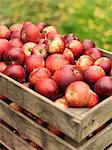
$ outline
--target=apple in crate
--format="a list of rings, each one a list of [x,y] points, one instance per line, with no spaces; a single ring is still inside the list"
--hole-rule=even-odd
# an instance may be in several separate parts
[[[85,80],[86,81],[91,84],[92,83],[94,83],[99,79],[105,76],[105,71],[103,70],[104,69],[99,66],[91,66],[84,72],[84,76]]]
[[[41,78],[45,78],[49,77],[47,78],[51,77],[51,73],[47,68],[43,67],[42,68],[38,68],[33,70],[30,75],[29,78],[29,80],[32,86],[35,86],[38,80],[43,79]]]
[[[44,58],[43,57],[39,55],[34,54],[32,55],[27,57],[25,61],[26,69],[28,73],[30,73],[35,69],[39,68],[44,67],[45,63]]]
[[[94,90],[98,95],[104,99],[112,95],[112,78],[108,76],[107,76],[100,78],[95,84],[94,86]]]
[[[22,51],[23,50],[26,56],[30,56],[32,54],[32,50],[36,45],[37,47],[37,44],[33,42],[29,42],[25,43],[22,47]]]
[[[35,88],[36,92],[37,92],[42,95],[52,100],[53,101],[55,101],[57,98],[59,93],[59,89],[57,84],[54,80],[49,78],[44,78],[46,79],[41,79],[38,81],[37,82]]]
[[[48,56],[46,60],[46,68],[48,68],[53,75],[55,71],[66,65],[70,63],[66,58],[64,55],[60,54],[53,54],[49,56]]]
[[[26,78],[26,73],[24,69],[21,65],[17,65],[14,64],[10,65],[5,69],[4,74],[12,78],[21,83],[24,83]]]
[[[94,62],[94,66],[95,65],[102,67],[107,74],[111,71],[111,69],[112,63],[110,59],[106,57],[102,57],[98,59]]]
[[[66,45],[69,41],[75,40],[79,40],[79,39],[75,34],[71,33],[68,34],[64,36],[65,41]]]
[[[42,31],[42,33],[46,34],[50,32],[58,33],[57,29],[53,26],[46,26]]]
[[[84,51],[88,49],[94,48],[95,47],[95,43],[90,39],[86,39],[82,41],[82,43]]]
[[[0,62],[0,71],[2,74],[7,67],[6,63],[4,62]]]
[[[66,58],[71,64],[74,64],[74,55],[72,51],[70,49],[66,48],[65,49],[63,53],[63,54]]]
[[[9,50],[9,41],[5,39],[0,39],[0,60],[2,60],[4,55],[4,52],[8,50]]]
[[[64,108],[64,109],[69,107],[69,105],[66,100],[65,97],[62,97],[58,99],[54,102],[58,107]]]
[[[15,47],[20,48],[24,45],[23,44],[21,40],[17,38],[14,38],[10,40],[9,43],[9,47],[11,48]]]
[[[90,56],[86,55],[82,55],[76,62],[76,66],[79,70],[83,72],[87,69],[90,67],[88,66],[92,66],[94,62],[92,58]]]
[[[88,103],[88,102],[90,99],[90,87],[85,82],[81,81],[74,81],[76,82],[72,82],[67,88],[65,92],[65,96],[66,100],[69,105],[69,106],[74,107],[79,107],[79,108],[83,107],[87,107]]]
[[[10,49],[4,53],[4,61],[8,64],[15,64],[22,65],[24,62],[26,57],[24,52],[23,52],[21,48],[14,47]]]
[[[22,27],[23,29],[23,24],[21,23],[18,23],[11,25],[9,29],[11,33],[18,31],[21,31]]]
[[[8,28],[4,25],[0,25],[0,38],[7,39],[9,39],[11,34]]]
[[[43,29],[48,26],[50,26],[48,24],[44,22],[41,22],[36,25],[39,31],[42,33]]]

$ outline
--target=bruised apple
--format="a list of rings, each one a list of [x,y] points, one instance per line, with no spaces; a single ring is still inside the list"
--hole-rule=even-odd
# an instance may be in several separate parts
[[[90,87],[85,82],[81,81],[74,81],[76,82],[72,82],[67,88],[65,92],[65,96],[66,100],[69,105],[69,106],[74,107],[79,107],[79,108],[83,107],[87,107],[88,103],[88,102],[90,99]]]

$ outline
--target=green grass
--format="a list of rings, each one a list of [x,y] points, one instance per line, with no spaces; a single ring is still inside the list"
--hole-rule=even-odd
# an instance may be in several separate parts
[[[93,39],[96,42],[97,46],[107,50],[112,51],[112,1],[110,0],[56,0],[58,1],[50,0],[18,0],[1,0],[0,3],[0,22],[9,26],[10,24],[18,22],[22,22],[30,20],[34,23],[36,23],[44,21],[49,23],[57,27],[62,34],[71,33],[71,32],[75,33],[78,37],[82,39],[89,38]]]

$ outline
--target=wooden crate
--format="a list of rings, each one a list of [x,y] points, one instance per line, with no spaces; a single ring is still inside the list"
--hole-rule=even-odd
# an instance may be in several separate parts
[[[64,110],[56,105],[51,101],[32,90],[26,87],[14,80],[0,73],[0,93],[12,100],[16,102],[25,109],[29,111],[33,114],[37,116],[45,121],[50,124],[58,128],[64,133],[65,133],[68,138],[65,139],[67,140],[63,140],[57,137],[48,131],[48,130],[41,127],[35,123],[30,119],[24,115],[9,108],[9,106],[3,102],[0,102],[0,118],[1,118],[12,126],[16,129],[25,132],[26,135],[30,137],[33,141],[40,145],[43,149],[48,150],[74,150],[78,148],[79,149],[88,150],[97,146],[97,148],[104,148],[110,144],[112,140],[112,126],[110,125],[106,128],[100,133],[88,141],[85,141],[85,138],[94,131],[110,119],[112,118],[112,96],[103,101],[93,108],[92,109],[82,108],[81,109],[77,108],[68,108]],[[112,53],[106,52],[103,49],[103,54],[108,57],[112,59]],[[5,130],[5,127],[0,129]],[[5,131],[8,132],[8,130]]]

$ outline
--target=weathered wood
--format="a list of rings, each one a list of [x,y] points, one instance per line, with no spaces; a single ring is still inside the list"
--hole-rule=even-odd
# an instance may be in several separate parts
[[[9,129],[0,123],[0,139],[1,143],[5,143],[6,146],[7,144],[8,149],[15,150],[37,150],[31,146],[26,142],[20,138],[20,137],[15,134]]]
[[[19,131],[20,131],[26,134],[26,136],[37,144],[45,150],[77,150],[63,140],[59,138],[50,132],[46,129],[42,127],[21,113],[19,112],[17,112],[9,107],[10,106],[6,104],[2,101],[0,101],[0,118],[2,119],[10,125]]]
[[[103,150],[109,145],[112,143],[112,123],[109,125],[97,134],[87,142],[78,149],[80,150]]]
[[[111,59],[112,59],[112,52],[103,50],[104,49],[101,49],[103,53],[103,56],[105,56]]]

